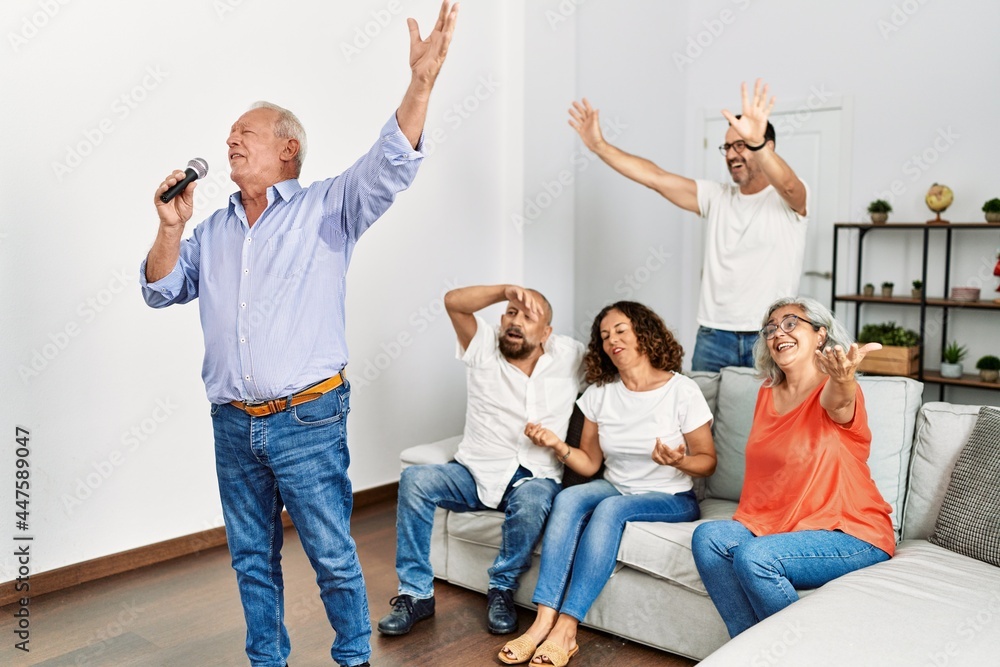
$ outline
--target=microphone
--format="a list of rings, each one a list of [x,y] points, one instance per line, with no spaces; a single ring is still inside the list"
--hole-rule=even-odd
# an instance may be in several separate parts
[[[186,176],[159,197],[162,202],[167,203],[186,188],[191,182],[207,175],[208,171],[208,166],[206,161],[201,158],[195,158],[190,160],[185,171]]]

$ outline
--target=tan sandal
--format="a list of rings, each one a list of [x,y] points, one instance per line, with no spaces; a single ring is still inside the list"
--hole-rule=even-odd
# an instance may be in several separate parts
[[[565,667],[569,661],[579,650],[579,645],[575,646],[568,652],[556,643],[549,641],[544,641],[537,649],[534,653],[531,659],[531,664],[547,664],[556,667]],[[536,658],[542,658],[549,662],[538,663],[534,662]]]
[[[498,655],[499,660],[506,664],[519,664],[528,662],[533,656],[534,651],[538,646],[537,642],[526,633],[516,639],[512,640],[505,645]],[[508,656],[506,652],[508,649],[513,655],[513,657]]]

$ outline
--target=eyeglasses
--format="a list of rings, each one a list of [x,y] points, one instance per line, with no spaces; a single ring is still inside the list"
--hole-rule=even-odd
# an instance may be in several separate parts
[[[742,154],[746,146],[746,142],[742,140],[737,140],[736,142],[730,143],[724,143],[718,147],[721,154],[725,156],[730,148],[734,149],[738,154]]]
[[[800,316],[793,314],[789,314],[782,318],[779,324],[769,323],[762,328],[759,333],[765,340],[770,340],[775,337],[779,328],[786,333],[792,332],[800,321],[808,324],[814,327],[817,331],[820,326]]]

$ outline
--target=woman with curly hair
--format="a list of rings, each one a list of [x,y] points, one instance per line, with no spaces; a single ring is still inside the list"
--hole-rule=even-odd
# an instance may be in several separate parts
[[[524,635],[508,643],[498,656],[505,664],[565,665],[578,650],[576,635],[578,626],[612,574],[626,522],[681,522],[699,519],[699,508],[693,491],[692,477],[706,477],[715,470],[716,458],[711,429],[712,414],[696,382],[679,374],[684,350],[658,316],[640,303],[622,301],[606,307],[596,316],[585,361],[589,386],[577,403],[585,418],[579,449],[572,448],[549,430],[529,423],[524,432],[536,445],[552,448],[563,463],[582,476],[592,476],[604,465],[603,478],[565,489],[556,496],[543,539],[540,575],[532,600],[538,605],[536,620]]]

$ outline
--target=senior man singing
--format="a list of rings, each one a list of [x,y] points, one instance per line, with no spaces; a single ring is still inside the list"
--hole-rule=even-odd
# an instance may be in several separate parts
[[[203,371],[214,427],[218,479],[231,554],[247,624],[246,652],[253,667],[283,667],[291,648],[283,617],[283,585],[279,559],[283,536],[280,512],[286,506],[317,576],[321,598],[336,636],[331,649],[332,660],[343,666],[369,665],[371,628],[364,581],[349,528],[352,499],[345,425],[350,390],[342,371],[347,362],[344,316],[345,273],[354,247],[362,233],[390,207],[397,193],[410,186],[423,156],[419,151],[429,97],[448,50],[459,8],[444,2],[432,33],[422,40],[415,20],[409,18],[411,82],[398,109],[386,123],[373,147],[342,175],[302,187],[297,180],[305,153],[305,132],[293,113],[269,103],[258,103],[234,123],[227,140],[231,177],[239,188],[226,207],[215,212],[186,239],[180,239],[193,210],[194,183],[166,204],[159,197],[185,176],[176,170],[158,186],[154,199],[159,220],[157,237],[140,271],[144,299],[156,309],[198,298],[206,350]]]

